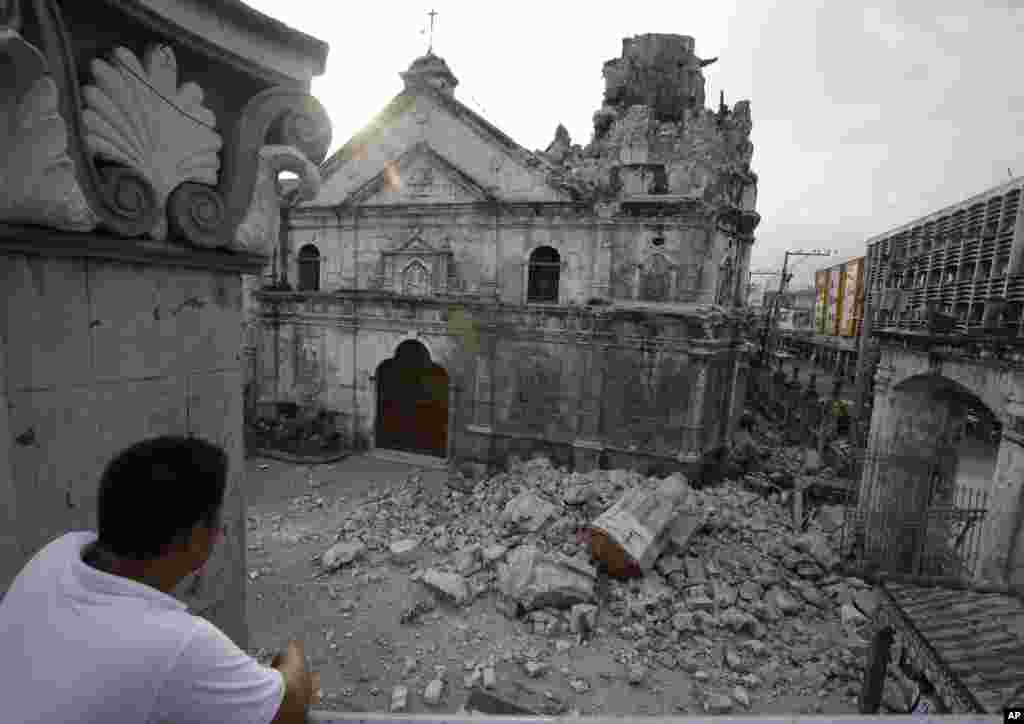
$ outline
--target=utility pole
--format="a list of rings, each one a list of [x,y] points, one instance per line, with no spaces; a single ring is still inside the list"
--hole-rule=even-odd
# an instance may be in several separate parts
[[[774,350],[777,335],[778,313],[785,288],[792,275],[787,273],[788,269],[788,260],[790,256],[798,257],[829,256],[835,254],[834,250],[823,250],[818,249],[809,251],[793,250],[785,252],[778,292],[769,309],[767,317],[762,361],[767,364],[769,357],[770,351]]]

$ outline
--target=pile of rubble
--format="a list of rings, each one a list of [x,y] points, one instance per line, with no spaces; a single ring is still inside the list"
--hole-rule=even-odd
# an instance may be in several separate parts
[[[464,606],[492,592],[502,613],[523,622],[534,634],[564,637],[572,634],[578,643],[613,632],[629,644],[614,652],[635,686],[642,686],[648,669],[657,666],[688,672],[698,684],[706,711],[719,713],[750,705],[752,698],[774,698],[775,694],[855,694],[867,645],[862,628],[875,607],[868,584],[836,574],[836,509],[821,508],[806,527],[795,527],[791,509],[781,503],[790,493],[778,480],[751,473],[744,482],[693,491],[681,474],[661,480],[622,470],[569,473],[540,458],[511,465],[508,472],[462,485],[470,493],[452,489],[441,495],[427,493],[414,475],[392,494],[363,505],[344,521],[338,542],[320,557],[325,572],[348,565],[370,551],[386,552],[395,565],[412,568],[412,577],[453,605]],[[528,676],[544,677],[548,666],[533,656],[520,661]],[[434,606],[421,602],[401,613],[401,623],[411,623]],[[420,568],[428,550],[442,559],[438,565]],[[482,667],[468,675],[478,681],[494,677]]]

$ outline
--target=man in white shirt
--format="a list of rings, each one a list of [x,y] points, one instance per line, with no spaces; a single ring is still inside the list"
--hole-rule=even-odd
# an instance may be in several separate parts
[[[8,663],[0,677],[1,720],[8,724],[236,724],[304,724],[314,688],[300,641],[294,641],[265,668],[205,619],[193,615],[170,593],[185,577],[201,573],[223,531],[221,513],[227,478],[227,458],[222,449],[198,439],[168,436],[140,442],[119,454],[106,468],[99,485],[98,532],[71,532],[46,545],[19,573],[0,605],[0,651],[7,652]]]

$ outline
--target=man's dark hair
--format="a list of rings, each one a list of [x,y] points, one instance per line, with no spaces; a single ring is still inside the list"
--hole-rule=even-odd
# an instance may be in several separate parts
[[[220,447],[197,438],[174,436],[161,436],[134,444],[117,455],[107,466],[100,481],[98,499],[98,543],[108,551],[120,557],[141,560],[159,558],[165,546],[184,539],[198,523],[213,527],[218,524],[227,482],[228,457]]]

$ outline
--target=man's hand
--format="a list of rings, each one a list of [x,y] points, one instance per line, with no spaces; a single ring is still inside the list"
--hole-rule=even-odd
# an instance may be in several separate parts
[[[303,644],[297,640],[290,640],[285,650],[275,656],[271,663],[271,667],[280,670],[285,679],[286,685],[285,701],[282,705],[282,711],[287,717],[290,713],[295,716],[304,718],[309,706],[319,700],[319,676],[310,674],[307,667]],[[284,724],[291,719],[275,719],[275,724]]]

